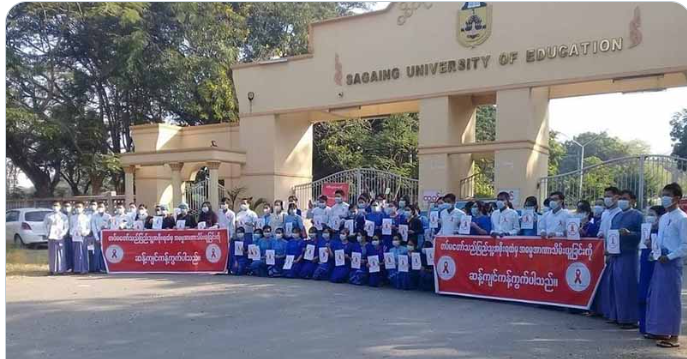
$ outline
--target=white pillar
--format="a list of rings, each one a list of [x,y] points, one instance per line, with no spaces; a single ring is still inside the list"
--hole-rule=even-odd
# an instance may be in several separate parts
[[[209,170],[208,200],[212,206],[215,211],[219,205],[219,192],[218,194],[219,175],[218,171],[221,163],[219,162],[207,162],[207,166]]]
[[[134,202],[134,182],[135,166],[124,166],[125,178],[125,205],[128,206],[128,204]]]
[[[173,190],[172,203],[171,205],[173,208],[179,205],[182,201],[182,192],[181,185],[182,187],[181,176],[181,170],[183,167],[184,163],[168,163],[169,166],[172,172],[172,184]]]

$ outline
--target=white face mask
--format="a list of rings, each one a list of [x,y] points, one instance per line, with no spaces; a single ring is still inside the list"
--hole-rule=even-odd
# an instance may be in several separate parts
[[[105,208],[98,208],[98,212],[102,214],[103,213],[105,212]]]
[[[145,215],[147,213],[145,209],[141,209],[137,212],[141,215]]]
[[[340,204],[338,203],[342,203],[342,197],[335,197],[335,203]]]
[[[363,240],[363,237],[359,236],[358,238],[357,236],[357,241],[360,242],[364,241]]]
[[[650,215],[645,217],[646,223],[654,224],[656,221],[657,217],[655,216]]]
[[[324,202],[318,202],[318,207],[322,209],[326,208],[326,203]]]
[[[412,251],[416,248],[412,245],[408,245],[407,247],[408,251]]]
[[[121,215],[125,213],[125,212],[124,208],[118,208],[117,211],[117,213]]]
[[[136,211],[136,207],[130,207],[129,210],[129,212],[135,212]]]
[[[240,208],[243,211],[247,211],[249,208],[250,207],[246,204],[242,204],[241,203]]]
[[[613,206],[615,202],[613,198],[614,197],[604,197],[604,205],[608,208],[609,208]]]
[[[274,209],[276,212],[280,212],[282,211],[282,207],[277,205],[277,206],[274,207]]]
[[[396,240],[393,240],[392,243],[394,247],[396,247],[400,246],[400,241]]]
[[[330,234],[328,233],[323,233],[322,236],[324,239],[328,239],[330,238]]]
[[[275,235],[276,240],[277,239],[281,239],[283,238],[283,234],[279,233]]]
[[[244,238],[245,234],[243,233],[237,233],[237,238],[242,239]]]
[[[272,213],[271,212],[271,210],[269,208],[266,208],[262,211],[266,214]]]
[[[84,209],[83,207],[77,207],[76,209],[76,213],[80,214],[83,213]]]
[[[317,235],[315,234],[317,233],[310,233],[309,236],[310,239],[315,239]]]
[[[226,210],[228,209],[228,205],[226,204],[221,204],[220,207],[222,210]]]
[[[551,209],[555,211],[561,208],[561,205],[559,201],[557,200],[551,200],[549,205]]]
[[[618,206],[620,209],[624,211],[630,208],[628,200],[620,199],[622,200],[618,200]]]
[[[347,236],[344,234],[340,234],[340,240],[344,241],[345,240],[347,239]]]
[[[209,212],[209,207],[202,207],[202,212],[206,213]]]
[[[380,242],[379,240],[373,240],[372,242],[373,246],[379,246]]]
[[[661,199],[661,203],[664,208],[668,208],[668,207],[672,206],[673,202],[673,198],[669,196],[662,196]]]
[[[596,217],[601,216],[604,210],[603,206],[595,205],[593,208],[593,212]]]
[[[504,201],[500,200],[497,200],[496,203],[498,209],[502,209],[506,206]]]
[[[60,211],[60,207],[58,206],[53,206],[53,210],[54,212],[58,212]]]

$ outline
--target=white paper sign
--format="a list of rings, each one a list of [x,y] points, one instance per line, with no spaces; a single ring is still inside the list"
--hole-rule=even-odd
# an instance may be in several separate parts
[[[345,228],[347,228],[350,234],[353,235],[355,232],[355,221],[353,220],[346,220],[345,223]]]
[[[158,230],[162,229],[163,219],[163,217],[161,216],[154,216],[153,218],[152,229],[154,229]]]
[[[388,252],[387,252],[385,253],[384,254],[384,264],[386,269],[394,269],[395,267],[395,259],[392,253]]]
[[[244,254],[244,242],[242,241],[235,241],[234,244],[234,255],[237,256],[243,256]]]
[[[293,222],[288,222],[286,223],[285,224],[285,234],[287,237],[291,237],[293,234]]]
[[[620,254],[620,235],[618,230],[609,230],[606,242],[607,248],[607,252],[611,254]]]
[[[642,223],[641,228],[641,232],[640,249],[647,249],[646,241],[650,239],[651,238],[651,234],[652,224],[650,223]]]
[[[321,247],[323,248],[319,248],[319,261],[320,263],[324,263],[328,262],[329,256],[329,255],[328,251],[326,247]]]
[[[94,245],[92,244],[88,245],[87,246],[87,250],[93,252],[94,250]]]
[[[275,250],[268,249],[265,253],[265,260],[267,265],[275,265]]]
[[[376,273],[380,272],[379,260],[378,256],[374,255],[376,256],[368,256],[369,272],[370,273]]]
[[[338,249],[337,251],[336,249],[334,253],[335,257],[335,266],[343,266],[345,265],[345,261],[344,250],[342,249]]]
[[[375,223],[372,221],[367,221],[366,219],[365,224],[365,230],[368,236],[371,237],[374,235]]]
[[[254,244],[249,244],[248,247],[248,255],[249,259],[254,260],[260,260],[260,251],[258,246]]]
[[[206,229],[207,225],[205,221],[202,221],[197,224],[197,229]]]
[[[258,218],[256,224],[256,228],[263,229],[265,225],[265,219],[263,216],[262,218]]]
[[[470,234],[470,225],[472,220],[472,216],[468,215],[465,215],[460,218],[460,222],[458,232],[459,234],[468,235]]]
[[[341,225],[341,220],[338,216],[334,215],[330,217],[329,226],[331,228],[337,231],[340,229]]]
[[[294,255],[287,255],[285,258],[285,260],[283,268],[285,270],[289,270],[292,268],[294,261]]]
[[[418,252],[412,252],[411,255],[411,266],[413,270],[420,270],[421,268],[421,254]]]
[[[304,259],[312,261],[314,258],[315,249],[315,245],[311,244],[307,244],[306,247],[304,255]]]
[[[432,211],[429,213],[430,227],[431,229],[439,228],[439,212],[437,211]]]
[[[427,263],[428,265],[433,266],[434,264],[434,248],[426,248],[422,249],[424,250],[426,257]]]
[[[407,255],[399,255],[398,258],[398,268],[399,272],[408,272],[409,270],[409,259]]]
[[[651,236],[652,256],[654,260],[658,260],[659,259],[661,255],[661,251],[657,239],[657,233],[653,233],[649,236]]]
[[[354,269],[359,269],[361,268],[361,264],[362,254],[359,252],[352,252],[351,257],[351,268]]]
[[[384,218],[382,221],[382,234],[385,235],[391,235],[392,233],[392,223],[393,223],[391,218]]]
[[[60,239],[62,236],[62,230],[61,223],[59,223],[52,225],[50,228],[49,234],[49,238],[54,239]]]
[[[406,242],[408,241],[408,229],[409,231],[408,225],[404,225],[402,224],[400,225],[399,226],[399,233],[401,236],[403,241]]]
[[[314,225],[318,231],[321,231],[323,228],[324,216],[318,215],[316,216],[314,216],[313,219]]]
[[[140,220],[138,220],[134,222],[134,230],[144,230],[145,226],[144,227],[144,222]]]
[[[578,240],[580,239],[580,235],[579,231],[580,227],[580,218],[568,218],[567,220],[566,227],[567,239],[572,240]]]
[[[534,217],[535,215],[534,210],[530,209],[526,209],[528,210],[524,210],[521,219],[521,229],[534,229]]]
[[[185,229],[185,220],[178,220],[176,223],[176,228],[179,229]]]

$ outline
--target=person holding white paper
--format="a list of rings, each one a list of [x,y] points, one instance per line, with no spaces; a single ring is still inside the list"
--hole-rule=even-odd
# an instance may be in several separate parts
[[[399,227],[402,225],[407,225],[408,224],[406,216],[399,211],[399,207],[395,201],[390,201],[387,205],[386,213],[388,217],[391,221],[391,235],[383,235],[383,241],[387,244],[391,244],[391,236],[398,233]]]
[[[248,247],[253,244],[252,238],[245,235],[245,230],[241,227],[237,227],[235,236],[231,238],[230,247],[230,273],[234,275],[247,275],[251,260],[248,257]]]
[[[329,218],[331,210],[327,205],[327,196],[323,195],[318,198],[316,206],[313,206],[312,202],[309,203],[309,207],[306,213],[306,218],[313,220],[313,225],[316,216],[321,223],[325,225],[329,223]],[[321,229],[317,232],[322,233]]]
[[[96,213],[91,216],[91,228],[93,232],[93,237],[94,241],[93,244],[94,248],[92,255],[89,251],[89,272],[104,272],[106,269],[102,252],[102,230],[107,229],[110,222],[110,215],[105,212],[105,206],[103,202],[98,203],[98,204]]]
[[[303,246],[304,248],[303,262],[300,269],[299,273],[299,277],[303,279],[311,279],[317,267],[318,262],[319,244],[319,240],[317,231],[315,227],[311,227],[309,230],[308,235],[304,240]]]
[[[395,268],[386,268],[387,278],[393,287],[397,289],[401,289],[401,282],[407,280],[407,272],[400,273],[398,270],[398,257],[401,255],[407,256],[407,249],[405,246],[401,246],[401,240],[400,235],[396,234],[393,238],[392,243],[392,247],[388,251],[393,257],[395,264],[396,262]]]
[[[364,229],[365,223],[365,214],[364,207],[362,208],[355,204],[349,205],[349,213],[346,219],[353,221],[353,230],[349,233],[358,233]],[[349,231],[351,230],[349,227]]]
[[[659,251],[650,286],[647,304],[646,329],[649,338],[659,340],[658,346],[666,348],[675,348],[679,346],[679,339],[682,323],[682,304],[681,300],[682,290],[683,262],[687,255],[687,216],[678,205],[683,195],[682,188],[676,183],[672,183],[665,186],[662,191],[661,204],[667,211],[660,219],[657,239]]]
[[[434,291],[434,268],[433,263],[429,263],[427,256],[427,251],[434,251],[433,243],[429,241],[425,241],[420,251],[422,263],[422,268],[419,274],[419,279],[418,286],[420,290],[425,291]]]
[[[221,199],[220,204],[220,209],[218,213],[218,222],[219,228],[226,229],[228,233],[228,237],[231,238],[235,231],[235,227],[236,215],[234,211],[230,208],[229,203],[230,203],[229,199],[225,197]]]
[[[414,290],[418,288],[419,282],[420,272],[422,268],[420,250],[415,239],[411,238],[406,246],[407,250],[408,267],[407,279],[399,281],[402,289]]]
[[[268,226],[264,226],[264,231],[260,229],[255,229],[253,233],[253,243],[257,245],[259,249],[260,253],[260,259],[256,260],[257,259],[252,260],[250,267],[250,271],[251,275],[256,276],[263,277],[267,276],[267,266],[265,262],[265,258],[266,250],[272,249],[272,242],[270,238],[263,236],[264,232],[271,232],[271,228]]]
[[[370,212],[366,214],[366,220],[374,223],[374,228],[373,235],[377,230],[381,230],[382,226],[383,219],[388,217],[383,208],[380,201],[375,200],[370,206],[371,210]],[[369,232],[367,236],[370,236]]]
[[[91,232],[91,217],[84,212],[84,202],[75,202],[75,213],[70,221],[71,225],[70,232],[72,236],[73,266],[73,273],[86,274],[89,268],[88,261],[87,239]]]
[[[246,238],[250,238],[252,240],[254,230],[257,223],[258,217],[256,213],[250,209],[250,202],[253,198],[242,198],[240,205],[240,211],[236,214],[235,218],[236,218],[237,227],[243,227]]]
[[[543,215],[541,220],[538,224],[538,230],[541,237],[543,239],[566,236],[567,231],[566,227],[570,213],[565,207],[565,197],[563,193],[559,191],[550,193],[549,198],[549,203],[550,211]]]
[[[49,271],[50,275],[63,274],[66,270],[66,257],[64,251],[64,241],[63,239],[68,230],[69,221],[66,215],[61,212],[61,205],[59,201],[55,201],[53,204],[53,212],[49,213],[44,217],[43,224],[47,234],[48,240],[48,257]]]
[[[652,249],[652,236],[655,237],[658,233],[658,225],[660,218],[667,212],[663,206],[653,206],[648,209],[645,219],[645,224],[649,225],[650,229],[648,238],[642,238],[642,244],[640,254],[640,267],[638,289],[639,315],[639,330],[641,334],[646,334],[646,313],[648,293],[654,269],[655,263],[651,255]]]
[[[128,227],[129,216],[125,213],[125,209],[123,204],[118,204],[115,209],[115,215],[111,217],[111,222],[109,226],[111,229],[122,230]]]
[[[484,202],[480,201],[473,202],[468,202],[465,206],[465,213],[471,215],[470,231],[469,235],[489,235],[491,231],[491,218],[487,214],[487,207]],[[419,246],[422,247],[422,243],[419,243]]]
[[[288,241],[286,248],[286,256],[293,256],[293,262],[290,269],[284,268],[283,273],[284,277],[289,278],[298,278],[304,261],[303,257],[305,249],[305,241],[301,239],[301,229],[297,226],[292,227],[292,234]]]
[[[619,245],[620,253],[609,255],[608,267],[610,267],[611,277],[609,289],[611,297],[611,305],[608,319],[620,325],[621,329],[634,329],[638,327],[639,312],[638,293],[638,245],[641,238],[641,225],[643,218],[642,213],[632,208],[636,198],[630,190],[623,190],[618,201],[618,206],[622,212],[612,219],[610,230],[617,230],[619,234]]]
[[[288,245],[288,241],[284,237],[283,229],[281,227],[275,229],[275,235],[272,241],[272,247],[271,249],[275,251],[275,261],[274,265],[268,266],[268,275],[271,277],[283,277],[283,268],[286,256],[286,250]]]
[[[371,287],[376,287],[381,286],[384,273],[382,272],[383,268],[380,267],[380,264],[383,263],[383,258],[384,248],[381,242],[380,237],[381,234],[375,234],[372,238],[371,242],[366,247],[366,257],[368,261],[367,265],[368,271],[368,280],[367,284]],[[376,257],[377,269],[376,271],[370,270],[371,267],[370,262],[370,258],[373,258]]]
[[[353,243],[351,251],[351,269],[349,273],[348,283],[356,285],[362,285],[366,284],[368,275],[367,268],[367,261],[368,245],[371,246],[368,242],[366,232],[364,231],[359,231],[356,237],[356,241]],[[357,269],[355,268],[354,262],[358,261]]]
[[[594,213],[589,202],[585,200],[580,200],[577,204],[576,215],[580,220],[580,237],[589,237],[593,238],[597,237],[599,228],[599,224],[600,220],[596,220]],[[599,219],[601,214],[599,213]]]
[[[329,280],[334,283],[343,283],[347,281],[350,269],[350,262],[353,245],[349,239],[349,234],[348,229],[345,228],[340,231],[338,238],[332,239],[330,246],[331,251],[334,257],[334,266]]]
[[[197,223],[195,217],[189,213],[189,206],[185,203],[180,203],[178,206],[180,212],[177,218],[177,222],[184,221],[184,229],[193,229],[197,227]],[[233,238],[233,231],[232,236]]]
[[[520,232],[520,219],[517,211],[511,208],[510,199],[510,194],[507,192],[500,192],[497,196],[496,205],[497,209],[493,211],[491,216],[492,230],[490,234],[492,237],[515,236]]]
[[[306,234],[303,219],[298,213],[297,207],[295,203],[290,203],[288,209],[287,213],[284,218],[285,234],[288,233],[287,227],[291,227],[291,234],[293,235],[294,231],[293,230],[294,228],[298,228],[299,239],[302,239],[302,235]]]
[[[318,242],[318,252],[315,254],[319,254],[319,258],[318,265],[313,274],[311,279],[318,280],[329,280],[334,264],[334,259],[333,252],[330,247],[331,243],[332,230],[328,228],[322,229],[322,234],[320,239]],[[326,261],[322,260],[326,257]]]

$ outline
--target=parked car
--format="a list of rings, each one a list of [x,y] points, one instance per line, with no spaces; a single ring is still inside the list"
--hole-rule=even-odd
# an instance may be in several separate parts
[[[21,208],[6,211],[6,240],[12,240],[16,245],[31,246],[36,246],[42,244],[47,244],[47,235],[45,227],[43,223],[44,217],[52,211],[44,208]]]

